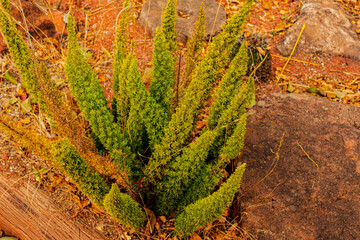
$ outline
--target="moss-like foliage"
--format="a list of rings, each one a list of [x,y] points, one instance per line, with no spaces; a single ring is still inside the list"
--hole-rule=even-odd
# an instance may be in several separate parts
[[[132,107],[137,109],[140,115],[144,122],[149,137],[150,143],[150,148],[154,149],[155,145],[159,144],[163,135],[163,132],[168,120],[166,111],[160,106],[145,88],[144,84],[141,79],[140,73],[137,66],[137,60],[133,57],[128,74],[128,80],[127,85]]]
[[[144,141],[144,137],[146,136],[146,129],[143,121],[140,117],[139,119],[140,113],[139,109],[132,107],[129,114],[126,125],[125,127],[126,127],[125,135],[129,142],[131,146],[134,153],[143,154],[144,150],[142,145],[146,145],[147,141]]]
[[[192,35],[188,42],[187,43],[187,51],[185,59],[185,71],[183,79],[181,88],[182,92],[187,88],[191,79],[190,77],[200,59],[201,59],[201,52],[203,48],[205,35],[205,19],[204,6],[204,2],[202,2],[199,12],[198,19],[195,24],[194,30]]]
[[[0,131],[1,131],[14,138],[17,142],[19,144],[27,148],[32,151],[37,155],[43,158],[44,160],[49,161],[51,160],[52,156],[50,152],[51,149],[48,144],[48,139],[38,133],[33,129],[25,128],[21,122],[14,122],[8,117],[4,115],[0,115]]]
[[[219,85],[216,89],[213,95],[214,101],[209,110],[209,115],[207,119],[207,124],[210,129],[215,128],[219,123],[219,118],[225,109],[227,109],[236,91],[243,83],[242,79],[245,74],[247,70],[247,64],[249,58],[247,52],[247,43],[248,42],[244,41],[235,57],[228,68]]]
[[[174,62],[172,54],[169,50],[168,43],[166,40],[165,35],[162,28],[158,28],[154,40],[153,58],[152,63],[153,63],[152,76],[152,80],[150,86],[149,91],[151,95],[155,100],[166,112],[168,116],[170,116],[171,106],[171,102],[173,98],[173,90],[175,70]]]
[[[126,80],[123,73],[127,71],[127,67],[123,65],[127,55],[128,37],[128,30],[129,12],[130,8],[129,4],[130,0],[126,0],[123,4],[123,8],[120,14],[116,31],[114,48],[115,50],[113,66],[113,86],[114,96],[112,104],[113,112],[116,117],[119,118],[120,123],[121,127],[126,125],[126,119],[129,113],[130,106],[129,105],[129,99],[126,93]]]
[[[233,133],[226,142],[224,147],[221,150],[219,158],[217,161],[217,165],[216,165],[215,169],[223,169],[229,162],[232,159],[239,155],[243,147],[245,134],[246,130],[246,114],[243,114],[237,122]]]
[[[235,194],[239,189],[242,176],[245,169],[245,164],[243,164],[235,170],[235,171],[230,177],[225,184],[222,185],[215,193],[188,206],[184,210],[184,212],[177,217],[175,223],[175,227],[178,233],[182,237],[186,237],[190,235],[196,228],[200,226],[204,226],[210,222],[219,218],[226,209],[231,203],[233,199]]]
[[[114,85],[116,80],[117,81],[118,81],[118,88],[116,91],[114,90],[115,97],[113,99],[113,104],[112,104],[114,114],[117,118],[118,125],[121,127],[122,133],[126,133],[127,129],[126,130],[127,121],[129,117],[131,107],[130,103],[130,99],[128,95],[126,84],[128,76],[128,72],[130,67],[132,57],[129,53],[122,62],[121,69],[121,70],[117,75],[117,79],[116,79],[114,74]]]
[[[134,229],[139,230],[143,227],[146,219],[145,213],[141,209],[138,203],[135,201],[128,195],[124,193],[121,193],[117,185],[113,184],[110,191],[106,196],[104,200],[104,208],[112,217],[114,219],[120,223]]]
[[[156,186],[159,192],[158,195],[157,207],[160,214],[169,214],[177,208],[180,201],[193,179],[195,179],[198,173],[204,166],[210,149],[218,133],[215,129],[214,131],[208,131],[203,134],[198,139],[193,142],[184,150],[182,155],[177,157],[164,172],[164,181],[161,182]]]
[[[16,27],[15,21],[13,21],[11,14],[11,9],[8,0],[1,0],[0,17],[0,29],[8,47],[13,60],[21,76],[23,86],[30,91],[38,102],[40,106],[45,113],[48,113],[46,103],[43,101],[41,91],[39,90],[38,79],[36,68],[36,63],[28,47],[22,37],[21,33]]]
[[[69,34],[68,53],[65,71],[70,84],[71,91],[78,103],[80,108],[84,113],[85,118],[88,120],[93,131],[98,137],[107,150],[114,152],[114,156],[116,156],[117,163],[121,166],[129,167],[128,171],[131,171],[134,163],[135,158],[128,144],[123,135],[120,127],[115,123],[114,118],[107,106],[107,101],[103,90],[94,71],[91,68],[89,64],[86,60],[80,45],[76,42],[75,23],[72,17],[68,16],[68,36]]]
[[[220,178],[221,180],[222,174],[220,173],[214,173],[214,165],[208,164],[201,169],[196,175],[195,179],[191,182],[185,193],[182,196],[178,206],[178,212],[180,211],[190,204],[194,203],[200,199],[208,196],[219,183]],[[220,169],[215,169],[218,171]]]
[[[163,30],[168,43],[169,50],[173,55],[174,56],[176,52],[177,48],[176,35],[177,35],[176,30],[176,19],[177,15],[176,11],[175,0],[168,0],[165,10],[162,16],[162,19],[161,26]]]
[[[94,204],[102,208],[104,198],[107,193],[109,193],[110,189],[109,187],[97,172],[93,172],[90,167],[80,156],[73,145],[68,141],[65,137],[64,139],[60,139],[53,144],[52,149],[53,161],[59,168],[65,172],[68,177],[77,184],[78,188],[86,195],[87,195]]]
[[[246,83],[239,86],[229,104],[226,110],[223,111],[219,120],[219,125],[224,126],[225,132],[222,140],[224,141],[227,137],[231,136],[236,125],[235,121],[241,118],[242,115],[246,113],[246,109],[254,98],[254,79],[250,77]]]

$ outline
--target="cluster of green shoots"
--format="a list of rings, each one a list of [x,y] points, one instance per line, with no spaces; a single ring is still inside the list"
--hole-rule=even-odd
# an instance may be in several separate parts
[[[45,65],[35,60],[12,19],[8,0],[1,0],[0,27],[22,79],[23,84],[35,98],[41,110],[48,118],[57,135],[49,141],[41,141],[34,131],[19,130],[8,118],[0,117],[0,130],[5,131],[29,146],[35,145],[39,155],[44,156],[67,175],[94,204],[107,212],[118,222],[134,229],[141,229],[146,222],[145,206],[160,215],[175,216],[175,233],[181,237],[187,237],[197,228],[219,218],[230,204],[239,188],[245,165],[238,166],[225,183],[218,187],[224,176],[224,170],[231,160],[237,157],[242,149],[246,127],[246,110],[254,95],[254,80],[246,77],[248,58],[246,41],[242,44],[235,56],[231,59],[234,44],[252,5],[252,0],[246,0],[241,10],[224,24],[221,33],[214,37],[203,55],[204,37],[204,5],[202,4],[192,37],[188,42],[185,67],[178,93],[174,92],[177,56],[175,0],[169,0],[163,14],[161,26],[157,29],[154,41],[150,87],[146,88],[128,35],[129,9],[129,0],[125,0],[118,22],[114,46],[115,52],[113,66],[113,101],[110,109],[96,73],[91,67],[76,37],[76,26],[74,18],[69,16],[67,20],[68,44],[65,74],[73,97],[91,131],[91,138],[89,132],[83,129],[84,124],[69,106],[68,96],[58,88],[49,75]],[[206,107],[208,112],[205,125],[200,133],[194,134],[196,123]],[[105,149],[105,153],[97,150],[93,141]],[[104,178],[105,174],[116,175],[113,179]],[[102,154],[109,154],[107,163]],[[207,107],[210,98],[212,103]],[[17,134],[21,131],[28,134]],[[180,96],[175,102],[176,95]]]

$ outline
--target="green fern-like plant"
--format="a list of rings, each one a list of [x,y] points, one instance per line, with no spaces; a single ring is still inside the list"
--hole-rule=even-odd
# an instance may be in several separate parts
[[[74,140],[62,134],[51,140],[48,147],[44,145],[44,141],[38,141],[42,149],[46,149],[54,164],[74,181],[82,192],[88,196],[94,204],[103,209],[117,221],[131,228],[139,230],[143,227],[146,220],[143,208],[147,207],[159,214],[176,215],[175,230],[180,237],[188,237],[198,226],[203,226],[219,217],[230,204],[240,185],[245,165],[240,166],[217,191],[213,192],[219,184],[228,163],[241,152],[246,128],[246,110],[254,96],[254,79],[246,77],[248,59],[246,41],[234,55],[233,47],[244,22],[250,11],[252,0],[246,0],[241,11],[228,20],[220,34],[213,38],[204,55],[200,54],[203,50],[204,26],[204,4],[200,8],[198,21],[188,47],[181,97],[176,107],[172,106],[177,45],[176,40],[176,17],[175,0],[169,0],[162,18],[162,24],[157,30],[154,40],[152,79],[149,89],[145,87],[138,66],[137,58],[132,51],[133,47],[128,38],[128,25],[130,10],[130,1],[126,0],[118,22],[115,39],[115,54],[113,66],[113,84],[114,98],[110,109],[101,85],[76,37],[75,19],[69,14],[68,21],[68,47],[65,72],[71,92],[90,127],[93,138],[98,140],[111,156],[118,171],[124,171],[124,182],[110,185],[88,163],[86,157],[98,154],[94,149],[91,154],[80,155],[81,149]],[[11,18],[7,0],[1,0],[0,27],[19,69],[25,86],[47,106],[50,97],[44,93],[45,89],[38,87],[49,78],[42,64],[36,64],[20,34],[14,30],[15,26]],[[200,132],[195,134],[196,124],[209,99],[212,99],[208,117],[201,120],[208,122]],[[15,136],[20,137],[7,122],[0,121],[0,127]],[[39,67],[45,77],[39,79],[37,74],[33,74]],[[62,97],[55,85],[51,85],[56,96]],[[59,118],[54,118],[54,124],[60,126],[63,120]]]
[[[243,173],[245,169],[245,163],[236,169],[236,170],[229,178],[226,183],[221,186],[221,188],[211,195],[196,202],[187,206],[181,214],[177,218],[175,224],[176,229],[181,236],[187,236],[195,230],[199,226],[203,226],[212,221],[215,220],[223,213],[233,200],[235,192],[237,191],[240,184]]]
[[[62,170],[75,182],[76,182],[80,190],[90,198],[93,203],[100,207],[104,206],[103,205],[103,199],[106,194],[110,191],[109,187],[106,183],[100,176],[97,172],[92,171],[89,165],[81,158],[79,154],[76,150],[74,146],[69,143],[68,139],[64,138],[65,139],[60,139],[53,144],[52,149],[52,154],[54,158],[54,162],[57,167]]]
[[[182,80],[181,88],[182,92],[186,89],[189,84],[191,80],[190,76],[196,67],[196,65],[199,61],[201,58],[201,52],[203,48],[205,35],[205,21],[204,2],[202,2],[199,12],[198,20],[196,21],[194,29],[192,36],[187,43],[187,47],[185,72]]]
[[[137,202],[133,200],[130,196],[124,193],[121,193],[117,185],[113,184],[109,194],[106,195],[104,201],[104,207],[107,212],[116,220],[120,223],[128,226],[134,229],[139,230],[143,227],[146,217],[144,213]]]

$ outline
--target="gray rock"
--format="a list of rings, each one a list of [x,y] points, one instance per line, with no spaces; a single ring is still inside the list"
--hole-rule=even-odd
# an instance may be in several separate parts
[[[304,23],[306,26],[298,44],[296,51],[305,51],[306,53],[319,52],[340,55],[360,60],[360,41],[352,26],[348,16],[345,12],[341,5],[330,0],[310,0],[304,4],[300,12],[298,20],[291,28],[289,28],[281,42],[278,44],[277,48],[282,55],[289,56],[294,46],[303,25]]]
[[[261,100],[262,106],[254,106],[255,114],[249,115],[244,147],[241,161],[247,163],[247,168],[244,174],[240,193],[237,198],[238,208],[242,213],[238,219],[242,219],[242,228],[249,239],[279,240],[284,239],[358,239],[360,233],[360,107],[344,104],[305,94],[288,94],[276,93],[268,96]]]
[[[191,35],[193,31],[194,25],[198,18],[198,14],[199,10],[202,0],[178,0],[177,13],[177,41],[180,42],[185,43]],[[148,32],[152,37],[156,34],[156,29],[161,23],[161,17],[162,13],[166,6],[167,0],[147,0],[143,5],[140,14],[139,19],[140,23]],[[205,0],[205,19],[206,23],[205,28],[205,33],[208,38],[211,34],[216,35],[221,29],[222,24],[226,22],[226,13],[222,6],[215,0]],[[150,4],[150,10],[149,7],[149,2]]]

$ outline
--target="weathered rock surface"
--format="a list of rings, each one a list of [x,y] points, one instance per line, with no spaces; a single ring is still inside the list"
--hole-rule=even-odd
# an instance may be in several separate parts
[[[352,26],[348,16],[340,5],[330,0],[310,0],[304,4],[300,12],[298,20],[291,28],[289,28],[284,37],[277,47],[281,54],[289,57],[304,23],[306,26],[304,31],[297,46],[297,51],[314,52],[319,52],[331,54],[336,54],[360,60],[360,40]]]
[[[244,175],[242,185],[238,199],[241,203],[241,209],[243,220],[242,227],[251,239],[277,240],[284,239],[359,239],[360,233],[360,108],[304,94],[283,94],[277,93],[268,96],[261,100],[249,113],[245,145],[241,161],[247,163],[247,168]]]
[[[49,37],[54,38],[56,35],[56,29],[50,16],[46,15],[38,6],[38,5],[28,0],[20,0],[21,5],[17,3],[15,8],[13,4],[10,4],[12,9],[12,16],[19,22],[24,26],[28,27],[29,32],[32,36],[36,37]],[[1,34],[0,37],[0,53],[6,49],[6,44]],[[18,29],[25,34],[23,27]],[[23,21],[24,17],[27,20],[25,25]],[[20,6],[23,8],[23,14],[20,10]]]
[[[177,19],[176,23],[177,33],[177,41],[180,42],[185,43],[191,35],[193,31],[194,25],[198,18],[198,14],[199,10],[202,0],[178,0],[177,5]],[[140,14],[139,19],[140,23],[144,28],[148,30],[149,34],[153,37],[156,33],[156,29],[161,23],[161,16],[166,6],[167,0],[147,0],[143,5]],[[222,6],[215,0],[205,0],[205,19],[206,23],[205,28],[205,33],[208,38],[211,34],[216,35],[221,29],[221,25],[226,22],[226,13]],[[150,3],[150,9],[148,8]]]

